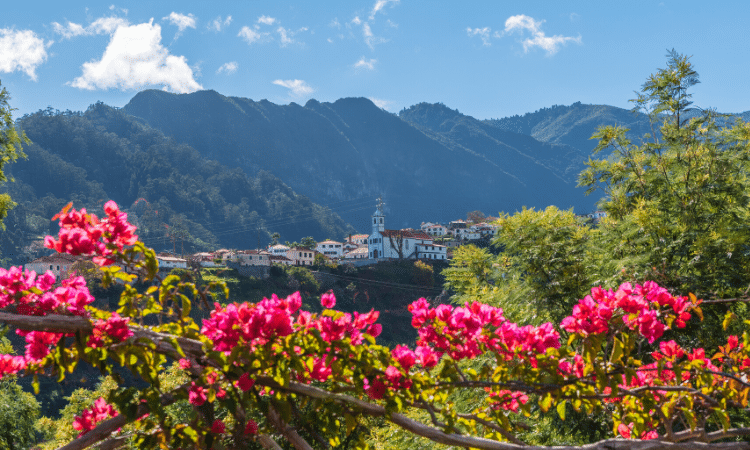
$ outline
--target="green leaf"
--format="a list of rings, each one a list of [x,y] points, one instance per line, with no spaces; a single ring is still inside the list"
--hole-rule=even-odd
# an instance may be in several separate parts
[[[559,416],[561,420],[565,421],[566,413],[566,401],[561,401],[563,402],[558,403],[557,408],[556,407]]]

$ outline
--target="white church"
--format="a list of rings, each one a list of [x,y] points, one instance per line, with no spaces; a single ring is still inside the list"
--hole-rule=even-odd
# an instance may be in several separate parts
[[[383,212],[384,202],[379,197],[376,210],[372,217],[372,232],[368,239],[369,258],[374,260],[383,259],[422,259],[447,260],[447,248],[442,245],[434,244],[433,238],[423,231],[410,229],[394,230],[385,230],[385,217]]]

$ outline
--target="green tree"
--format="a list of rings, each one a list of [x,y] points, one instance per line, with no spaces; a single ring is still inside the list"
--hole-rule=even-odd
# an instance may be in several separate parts
[[[6,182],[8,180],[4,173],[4,168],[7,163],[11,163],[20,158],[26,157],[20,145],[31,143],[22,131],[20,132],[15,128],[12,116],[13,109],[9,104],[10,97],[6,89],[0,90],[0,182]],[[13,208],[15,204],[6,192],[0,195],[0,226],[4,229],[2,221],[7,215],[9,210]]]
[[[589,161],[587,169],[580,174],[579,183],[591,193],[600,188],[605,195],[601,206],[610,217],[602,224],[603,236],[601,261],[606,263],[611,276],[654,280],[673,289],[695,293],[700,297],[737,296],[748,288],[750,263],[749,193],[748,164],[750,157],[750,125],[738,118],[731,127],[719,128],[715,111],[691,108],[689,89],[700,81],[688,57],[671,50],[668,54],[667,67],[650,76],[635,100],[635,111],[647,113],[654,130],[652,134],[644,136],[641,143],[633,143],[626,135],[628,130],[617,126],[602,127],[592,138],[600,141],[595,151],[612,150],[612,155],[606,159]]]
[[[513,215],[502,215],[499,220],[500,228],[492,243],[503,250],[497,261],[497,267],[502,275],[496,276],[498,283],[505,286],[512,299],[528,302],[530,298],[536,310],[534,314],[545,320],[558,321],[567,314],[575,301],[583,296],[592,286],[588,248],[597,231],[590,228],[570,210],[566,211],[551,206],[543,210],[525,209]]]
[[[317,243],[312,236],[308,236],[301,239],[300,246],[301,246],[310,250],[314,250],[316,248],[317,244]]]
[[[40,413],[40,407],[35,397],[31,394],[23,391],[21,387],[16,383],[15,376],[7,376],[0,379],[0,448],[10,450],[18,450],[25,449],[36,442],[36,434],[34,424]],[[12,347],[7,339],[3,337],[0,341],[0,353],[13,353]]]
[[[280,235],[278,232],[274,232],[271,236],[272,241],[272,245],[277,245],[281,236]]]

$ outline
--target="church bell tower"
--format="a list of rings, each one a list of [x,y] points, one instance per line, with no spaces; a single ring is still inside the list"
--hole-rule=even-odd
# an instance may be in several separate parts
[[[383,210],[384,204],[381,197],[378,198],[377,208],[375,212],[372,216],[372,233],[384,231],[384,215]]]

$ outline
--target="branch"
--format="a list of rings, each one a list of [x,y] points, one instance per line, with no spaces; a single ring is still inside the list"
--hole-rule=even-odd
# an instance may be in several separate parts
[[[617,438],[605,440],[580,446],[527,446],[475,437],[446,433],[441,430],[423,424],[398,413],[388,413],[383,406],[378,405],[343,394],[333,393],[308,385],[292,382],[285,386],[280,385],[268,377],[261,377],[255,380],[259,384],[295,393],[317,399],[335,401],[357,406],[363,413],[376,417],[384,417],[405,430],[419,436],[427,438],[437,443],[467,448],[473,448],[485,450],[605,450],[609,449],[628,450],[679,450],[750,449],[750,443],[738,442],[718,443],[714,444],[699,442],[671,442],[663,440],[629,440]],[[750,435],[750,428],[730,430],[711,438],[712,441],[729,437],[745,435]]]
[[[314,450],[296,431],[293,427],[285,423],[279,414],[273,406],[269,404],[267,417],[270,423],[298,450]]]
[[[79,331],[89,335],[93,330],[93,325],[90,319],[80,316],[72,316],[53,314],[42,316],[33,316],[0,311],[0,321],[24,330],[70,333]],[[128,341],[143,338],[151,339],[156,345],[156,351],[167,355],[177,360],[182,357],[172,344],[172,340],[176,339],[183,351],[198,359],[205,356],[202,342],[192,339],[174,336],[149,330],[135,325],[129,325],[129,329],[133,332],[134,336]]]
[[[93,325],[89,319],[81,316],[69,316],[54,314],[43,316],[32,316],[0,311],[0,322],[15,326],[24,330],[55,332],[74,333],[79,330],[87,334],[93,332]]]
[[[704,300],[700,303],[705,304],[715,304],[724,303],[745,302],[750,302],[750,298],[730,298],[728,299],[720,299],[708,300]]]
[[[129,423],[139,419],[151,411],[147,403],[143,403],[138,406],[134,419],[128,419],[123,413],[117,416],[100,423],[97,427],[82,436],[59,448],[56,450],[82,450],[92,445],[109,438],[113,432]],[[161,395],[161,403],[163,407],[173,403],[178,399],[171,393]],[[185,388],[187,386],[181,386],[172,392]]]

